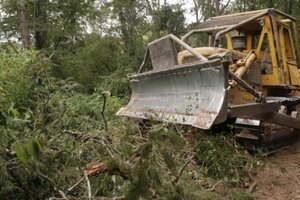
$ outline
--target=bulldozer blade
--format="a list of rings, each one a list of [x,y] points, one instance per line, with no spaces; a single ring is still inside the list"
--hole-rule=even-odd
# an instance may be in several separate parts
[[[191,63],[186,65],[181,65],[159,71],[151,71],[133,75],[129,77],[132,87],[132,92],[131,99],[128,105],[122,108],[118,111],[117,115],[121,116],[125,116],[133,118],[150,119],[188,125],[203,129],[210,129],[213,124],[224,122],[227,117],[227,106],[228,108],[227,98],[228,68],[224,67],[220,60],[216,59],[211,61]]]

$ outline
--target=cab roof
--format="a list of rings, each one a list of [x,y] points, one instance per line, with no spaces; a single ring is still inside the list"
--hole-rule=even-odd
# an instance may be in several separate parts
[[[264,16],[274,14],[281,17],[283,19],[289,19],[296,22],[296,18],[293,17],[273,8],[268,8],[270,9],[266,9],[254,11],[240,13],[225,15],[213,17],[201,23],[197,26],[197,29],[223,29],[228,28],[228,27],[237,25],[242,22],[249,19],[259,15]]]

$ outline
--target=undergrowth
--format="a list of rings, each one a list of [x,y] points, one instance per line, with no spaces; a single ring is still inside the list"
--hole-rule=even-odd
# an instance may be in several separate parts
[[[64,80],[58,80],[51,75],[51,62],[48,58],[33,51],[26,51],[17,56],[8,55],[4,53],[0,54],[0,186],[0,199],[86,199],[90,195],[95,199],[218,199],[222,198],[231,199],[252,199],[251,195],[244,192],[251,185],[253,169],[263,166],[260,157],[251,156],[236,143],[232,135],[228,134],[221,134],[214,136],[192,129],[173,124],[151,122],[146,125],[115,116],[116,111],[128,102],[128,87],[125,79],[120,81],[114,80],[111,84],[107,81],[95,88],[92,94],[84,93],[83,86],[77,83],[71,78]],[[103,95],[106,89],[113,90],[112,95]],[[106,98],[105,111],[103,106],[104,98]]]

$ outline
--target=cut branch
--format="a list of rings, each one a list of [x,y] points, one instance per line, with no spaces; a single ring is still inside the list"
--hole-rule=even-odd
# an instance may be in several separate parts
[[[104,91],[106,92],[102,92],[103,99],[103,103],[102,107],[101,114],[104,124],[104,128],[107,133],[108,130],[107,121],[105,117],[105,111],[107,99],[108,98],[106,97],[111,95],[109,91]]]
[[[91,186],[90,183],[88,176],[85,172],[84,175],[84,176],[87,183],[88,198],[88,200],[92,200]]]
[[[185,169],[192,160],[193,160],[194,156],[193,154],[188,160],[182,167],[179,172],[179,173],[176,177],[172,182],[173,185],[177,183],[180,177]]]

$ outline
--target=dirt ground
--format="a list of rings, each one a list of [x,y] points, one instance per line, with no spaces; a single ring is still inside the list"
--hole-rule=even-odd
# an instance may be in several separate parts
[[[254,191],[255,199],[264,200],[300,200],[300,141],[299,141],[274,154],[269,156],[266,160],[266,165],[264,169],[258,171],[256,177],[257,185]]]

